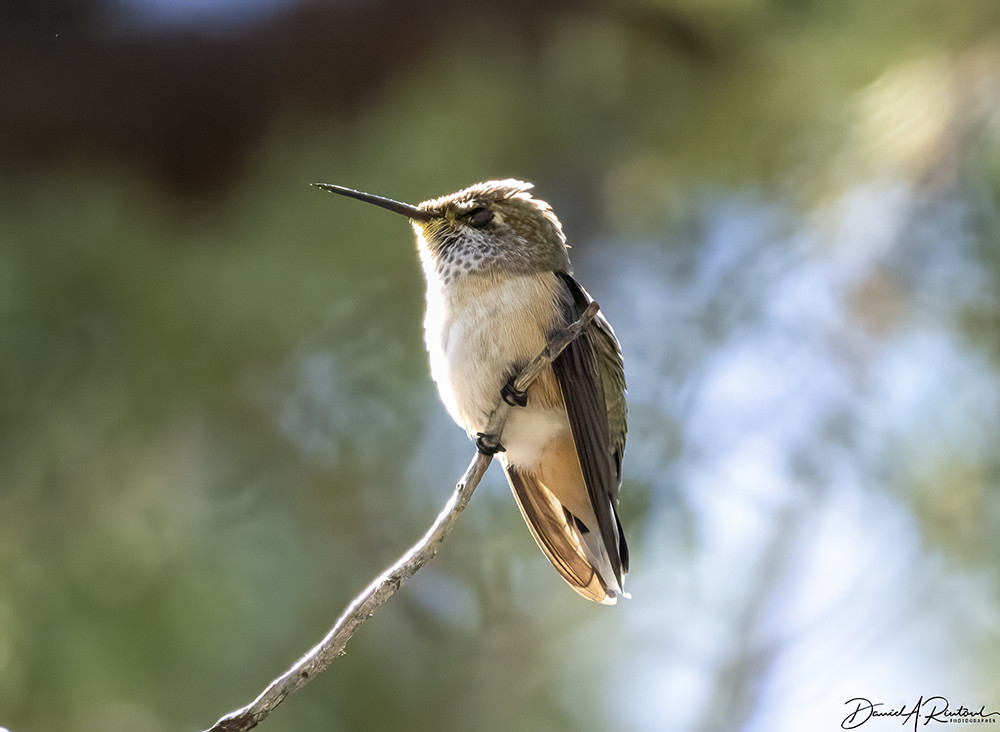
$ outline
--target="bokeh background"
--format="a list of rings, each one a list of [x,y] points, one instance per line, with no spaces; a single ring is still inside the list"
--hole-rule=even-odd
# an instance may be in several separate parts
[[[972,709],[1000,710],[1000,5],[994,0],[802,0],[462,1],[16,0],[0,5],[0,723],[15,732],[200,730],[249,700],[324,634],[346,603],[429,526],[474,449],[438,404],[422,349],[422,283],[409,228],[396,216],[309,188],[310,181],[336,182],[415,202],[497,176],[531,179],[565,222],[577,273],[616,327],[626,356],[631,416],[621,511],[633,550],[632,600],[612,609],[587,604],[566,588],[535,547],[495,466],[440,554],[358,632],[343,658],[276,711],[261,730],[789,731],[839,729],[854,696],[897,707],[937,693]],[[897,728],[898,720],[873,719],[865,730]]]

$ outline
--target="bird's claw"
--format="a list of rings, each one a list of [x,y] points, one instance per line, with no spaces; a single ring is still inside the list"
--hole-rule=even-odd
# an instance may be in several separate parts
[[[492,456],[499,452],[504,452],[505,448],[501,444],[497,435],[489,435],[482,433],[478,433],[475,442],[477,450],[481,453],[488,456]]]
[[[511,406],[525,407],[527,403],[527,392],[518,390],[514,386],[513,380],[509,380],[504,386],[501,391],[501,395],[504,401]]]

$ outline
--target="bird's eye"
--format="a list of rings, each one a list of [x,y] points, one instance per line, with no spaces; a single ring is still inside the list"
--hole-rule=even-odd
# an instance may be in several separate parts
[[[469,213],[469,220],[471,225],[477,228],[481,228],[487,225],[494,217],[493,212],[488,208],[480,206],[472,209]]]

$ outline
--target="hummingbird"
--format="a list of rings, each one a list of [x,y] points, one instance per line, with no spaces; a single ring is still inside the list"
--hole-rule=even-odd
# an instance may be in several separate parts
[[[537,544],[570,587],[585,598],[608,605],[625,596],[623,577],[629,569],[629,554],[617,507],[627,423],[624,370],[620,345],[611,326],[600,312],[585,330],[521,393],[512,384],[522,368],[546,346],[549,334],[576,321],[592,299],[573,276],[562,226],[549,204],[531,196],[532,183],[507,179],[487,181],[414,205],[332,184],[313,184],[325,190],[369,203],[407,217],[413,228],[426,283],[425,339],[432,376],[446,410],[485,454],[497,453],[521,512]],[[482,434],[500,397],[514,406],[500,436]]]

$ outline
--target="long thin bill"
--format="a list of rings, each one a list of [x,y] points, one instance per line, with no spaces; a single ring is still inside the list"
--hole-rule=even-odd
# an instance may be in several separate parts
[[[433,215],[414,206],[391,199],[336,185],[321,183],[313,183],[312,185],[333,193],[356,199],[365,202],[370,203],[388,210],[405,216],[413,220],[422,221],[427,221],[435,217]]]

